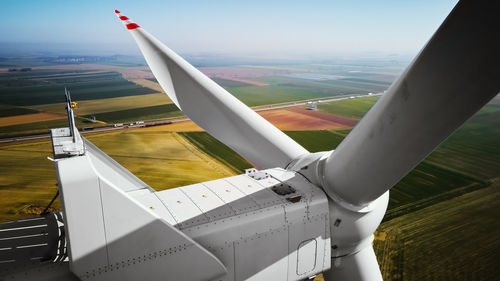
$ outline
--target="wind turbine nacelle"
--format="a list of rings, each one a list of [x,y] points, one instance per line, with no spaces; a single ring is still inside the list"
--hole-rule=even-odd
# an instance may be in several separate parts
[[[246,174],[156,192],[88,141],[82,138],[85,147],[83,155],[68,154],[55,162],[62,199],[62,205],[69,248],[70,270],[83,280],[135,280],[145,275],[156,276],[150,280],[174,279],[193,280],[216,278],[220,280],[302,280],[330,269],[332,260],[344,256],[354,255],[366,247],[371,248],[372,234],[384,214],[388,196],[384,196],[367,208],[360,210],[349,209],[330,199],[321,188],[313,184],[298,172],[277,168],[263,170],[249,169]],[[191,270],[195,263],[200,270]]]
[[[330,268],[331,239],[330,234],[330,204],[325,193],[298,173],[278,168],[259,171],[252,169],[245,174],[157,192],[141,181],[84,138],[85,154],[77,156],[71,155],[59,159],[55,162],[62,199],[69,250],[70,270],[83,280],[137,280],[144,276],[153,276],[149,280],[257,280],[302,280],[318,274]]]

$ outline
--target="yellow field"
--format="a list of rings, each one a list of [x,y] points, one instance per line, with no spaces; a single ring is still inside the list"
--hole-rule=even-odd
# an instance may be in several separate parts
[[[159,190],[201,182],[234,175],[234,171],[204,153],[176,133],[142,129],[131,129],[118,132],[90,135],[86,137],[133,173],[155,189]],[[0,199],[0,222],[31,216],[42,211],[56,192],[56,180],[53,165],[46,157],[52,155],[51,145],[49,141],[39,141],[20,144],[0,146]],[[54,207],[59,208],[58,201]]]
[[[141,78],[138,78],[134,79],[128,79],[131,81],[137,84],[151,89],[158,92],[163,93],[164,93],[163,89],[161,87],[157,82],[153,82],[153,81]]]
[[[166,132],[143,129],[133,129],[125,131],[106,134],[88,136],[88,139],[133,173],[157,190],[161,190],[165,189],[233,175],[235,172],[225,166],[207,155],[191,144],[178,134],[173,132]]]
[[[153,131],[160,132],[184,132],[199,131],[203,131],[203,129],[201,128],[193,122],[189,120],[187,121],[176,122],[171,124],[159,126],[145,128],[143,129],[144,131],[155,132]]]
[[[122,97],[94,100],[89,100],[77,101],[79,106],[74,110],[76,115],[83,115],[106,112],[123,110],[144,107],[168,104],[172,103],[166,94],[160,93],[156,93],[152,94]],[[30,108],[41,111],[48,112],[65,114],[65,108],[63,103],[57,103],[55,104],[49,104],[30,106]]]
[[[66,118],[66,116],[62,114],[50,113],[36,113],[32,114],[28,114],[20,115],[5,117],[0,118],[0,126],[5,126],[21,124],[44,121],[60,119]]]

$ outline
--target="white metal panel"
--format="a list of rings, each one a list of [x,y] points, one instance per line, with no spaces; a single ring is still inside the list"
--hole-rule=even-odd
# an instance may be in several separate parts
[[[235,281],[235,256],[234,243],[228,243],[226,244],[220,246],[222,247],[217,247],[217,245],[212,245],[212,248],[207,248],[210,252],[216,256],[224,265],[228,273],[216,279],[218,281]]]
[[[165,206],[161,200],[157,197],[156,193],[147,193],[149,194],[145,194],[138,196],[137,196],[132,197],[144,206],[144,207],[148,208],[158,215],[160,217],[166,220],[169,224],[174,225],[178,224],[177,223],[174,218],[171,214],[170,212]]]
[[[54,162],[58,178],[58,184],[61,195],[62,208],[65,221],[65,230],[69,245],[68,249],[70,261],[70,268],[77,275],[82,276],[90,268],[95,268],[103,264],[107,264],[106,242],[99,185],[99,180],[93,169],[87,156],[82,156],[78,157],[66,158]]]
[[[378,263],[377,258],[371,245],[367,245],[364,249],[354,254],[332,259],[332,268],[329,270],[324,272],[324,280],[327,281],[348,280],[361,281],[365,280],[378,281],[383,281],[382,275]]]
[[[263,187],[261,184],[256,181],[245,175],[241,175],[227,178],[225,180],[237,188],[246,195],[251,197],[260,207],[266,207],[272,205],[279,204],[283,202],[283,198],[280,198],[277,194],[273,192],[268,188]]]
[[[164,280],[166,276],[170,276],[174,279],[193,280],[208,279],[221,276],[227,272],[224,265],[212,254],[184,234],[165,222],[150,209],[146,208],[125,193],[104,180],[100,180],[103,209],[107,243],[106,247],[108,254],[109,264],[90,270],[84,277],[97,280]],[[193,270],[189,264],[197,264],[197,270]]]
[[[236,243],[235,250],[236,255],[235,259],[236,263],[235,269],[236,275],[236,280],[272,280],[274,281],[287,280],[288,258],[288,234],[286,230],[281,230],[255,236]]]
[[[191,185],[178,188],[183,191],[199,208],[202,211],[212,220],[228,217],[236,214],[231,208],[214,193],[202,184],[198,184],[194,185]]]
[[[316,216],[311,220],[300,221],[289,225],[288,229],[289,233],[289,247],[290,251],[288,272],[289,280],[302,280],[308,277],[319,273],[326,269],[325,267],[325,255],[329,262],[330,256],[330,236],[328,220],[328,214],[323,214],[325,215]],[[315,240],[316,246],[315,252],[310,251],[310,248],[304,248],[299,257],[299,249],[305,242]]]
[[[266,188],[257,181],[244,174],[243,175],[239,175],[231,177],[225,178],[225,180],[232,184],[236,186],[244,193],[248,195],[263,189],[265,189]]]
[[[317,259],[317,248],[318,244],[316,239],[311,239],[302,242],[299,246],[297,252],[297,275],[303,275],[314,270],[316,266]]]
[[[278,180],[283,182],[291,179],[297,176],[297,173],[293,171],[286,170],[281,168],[272,168],[274,169],[269,169],[265,171],[274,178]]]
[[[196,224],[200,224],[208,221],[208,219],[194,202],[183,192],[178,188],[174,188],[155,193],[158,197],[165,205],[168,208],[175,219],[180,225],[182,227],[186,227],[190,225]]]
[[[259,205],[253,200],[240,191],[240,190],[227,182],[224,179],[212,181],[202,183],[213,192],[221,199],[225,202],[229,204],[231,208],[239,214],[251,211],[259,208]]]
[[[255,181],[259,183],[259,184],[266,188],[269,187],[271,187],[275,185],[280,183],[280,181],[276,179],[271,176],[269,177],[264,179],[258,180]],[[266,170],[266,172],[268,171],[270,170]]]

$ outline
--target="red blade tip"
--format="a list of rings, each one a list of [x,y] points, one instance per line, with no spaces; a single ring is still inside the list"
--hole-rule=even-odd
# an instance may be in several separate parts
[[[120,13],[120,11],[116,10],[115,9],[115,13]]]

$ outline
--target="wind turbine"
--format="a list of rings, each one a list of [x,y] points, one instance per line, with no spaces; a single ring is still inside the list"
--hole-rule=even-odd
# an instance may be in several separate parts
[[[383,218],[388,203],[389,189],[410,171],[445,139],[500,91],[497,67],[500,63],[497,42],[500,19],[497,14],[498,6],[486,1],[460,1],[417,57],[334,151],[310,153],[234,97],[128,18],[115,11],[135,39],[155,77],[172,101],[194,122],[259,168],[247,170],[246,174],[157,192],[141,181],[88,141],[75,132],[77,141],[73,141],[70,130],[54,129],[52,135],[59,188],[62,195],[62,210],[72,278],[84,280],[304,280],[323,272],[326,280],[378,280],[382,278],[372,246],[373,234]],[[40,271],[33,273],[15,276],[41,277]]]

